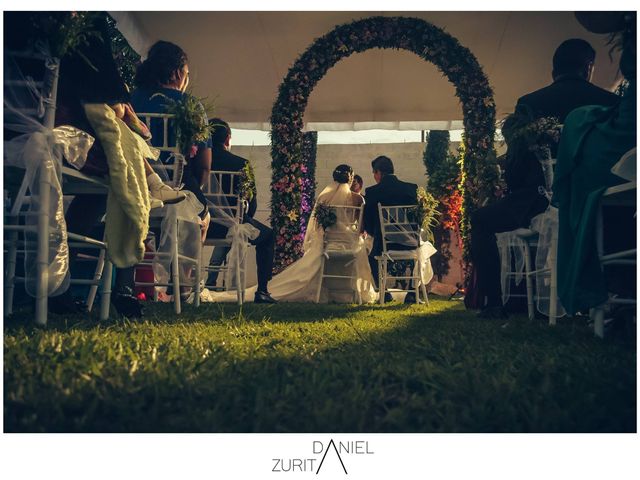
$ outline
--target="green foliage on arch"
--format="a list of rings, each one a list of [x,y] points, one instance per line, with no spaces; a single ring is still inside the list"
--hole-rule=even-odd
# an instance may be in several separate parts
[[[443,30],[421,19],[406,17],[371,17],[339,26],[315,41],[294,63],[281,85],[271,114],[272,168],[272,211],[271,222],[276,234],[276,265],[282,267],[294,262],[302,253],[302,241],[306,230],[305,213],[302,209],[302,199],[305,193],[303,182],[307,169],[302,154],[303,145],[302,138],[303,118],[309,97],[316,85],[337,62],[355,53],[360,53],[374,48],[406,50],[435,65],[444,76],[455,86],[456,94],[462,105],[465,132],[461,182],[463,198],[463,212],[469,212],[495,198],[499,174],[493,146],[495,123],[495,104],[491,87],[480,65],[472,52]],[[468,230],[468,217],[463,215],[463,236]]]

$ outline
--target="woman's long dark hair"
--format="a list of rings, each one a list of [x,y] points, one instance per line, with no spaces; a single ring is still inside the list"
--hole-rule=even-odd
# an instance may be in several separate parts
[[[150,48],[146,60],[139,65],[136,72],[135,81],[135,85],[142,88],[153,89],[158,88],[171,82],[173,79],[174,72],[181,70],[187,64],[188,60],[186,53],[178,46],[170,42],[164,41],[158,41]]]

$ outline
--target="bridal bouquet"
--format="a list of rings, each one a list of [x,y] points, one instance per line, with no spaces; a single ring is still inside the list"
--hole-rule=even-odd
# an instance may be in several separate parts
[[[332,207],[327,204],[323,203],[318,203],[315,208],[314,213],[316,220],[321,227],[325,230],[336,224],[337,220],[335,208]]]

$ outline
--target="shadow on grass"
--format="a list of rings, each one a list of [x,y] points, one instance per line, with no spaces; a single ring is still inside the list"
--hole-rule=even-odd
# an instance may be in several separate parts
[[[457,304],[434,301],[431,307],[397,305],[373,306],[245,305],[240,318],[238,306],[229,305],[187,309],[180,319],[165,320],[169,308],[153,309],[143,323],[113,322],[103,328],[84,322],[63,324],[53,321],[50,331],[28,332],[20,327],[5,328],[5,427],[6,431],[273,432],[635,432],[636,416],[635,352],[595,340],[586,327],[571,323],[552,328],[518,317],[505,322],[480,322]]]

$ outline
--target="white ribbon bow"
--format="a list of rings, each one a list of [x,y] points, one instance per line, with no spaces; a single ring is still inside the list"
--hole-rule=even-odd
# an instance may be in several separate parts
[[[237,266],[242,266],[244,261],[250,240],[254,240],[259,236],[260,231],[252,225],[248,223],[238,224],[233,223],[229,228],[226,238],[231,240],[231,248],[227,257],[227,265],[230,267],[226,269],[225,278],[225,285],[229,287],[233,285],[245,285],[245,268],[237,268]],[[236,283],[237,280],[241,283]]]

